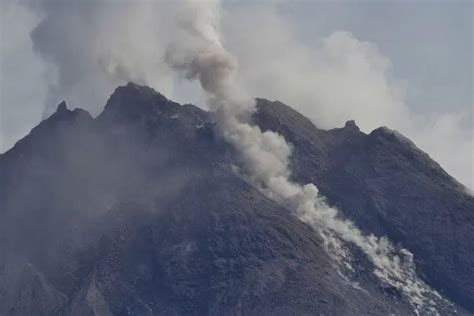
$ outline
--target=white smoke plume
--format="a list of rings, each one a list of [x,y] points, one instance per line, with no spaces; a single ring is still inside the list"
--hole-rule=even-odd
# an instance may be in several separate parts
[[[255,103],[245,92],[239,83],[236,60],[224,47],[219,30],[219,3],[214,1],[187,0],[177,14],[179,29],[176,40],[167,51],[166,60],[175,69],[181,72],[189,79],[197,79],[209,97],[208,106],[217,113],[217,124],[224,138],[236,148],[240,157],[244,175],[268,197],[295,211],[300,219],[312,225],[323,238],[330,254],[341,261],[348,261],[344,249],[344,242],[352,243],[361,249],[375,266],[374,274],[382,281],[395,287],[405,294],[417,311],[434,308],[435,304],[431,297],[437,295],[419,279],[415,272],[411,253],[404,249],[398,251],[387,239],[364,235],[352,222],[339,218],[336,210],[328,206],[318,194],[318,189],[313,184],[299,185],[289,180],[290,173],[288,165],[291,147],[280,134],[269,131],[262,132],[258,126],[251,125],[248,120],[248,114],[254,109]]]
[[[34,52],[48,64],[52,70],[47,89],[45,116],[50,115],[60,101],[64,99],[71,105],[85,108],[95,114],[99,112],[107,98],[116,86],[130,81],[157,87],[164,93],[170,95],[173,87],[173,78],[169,73],[170,71],[162,59],[168,38],[167,25],[171,23],[170,16],[176,6],[172,3],[151,1],[111,1],[107,0],[93,1],[58,0],[19,0],[40,17],[40,21],[30,33]]]

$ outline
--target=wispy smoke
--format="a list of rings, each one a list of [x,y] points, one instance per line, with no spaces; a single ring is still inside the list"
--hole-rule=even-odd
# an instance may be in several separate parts
[[[288,166],[291,147],[280,134],[269,131],[262,132],[258,126],[251,125],[247,119],[255,104],[247,95],[238,81],[237,64],[233,56],[224,48],[218,28],[219,24],[219,5],[217,1],[205,2],[197,1],[186,1],[178,14],[178,24],[180,28],[176,40],[167,51],[166,60],[173,68],[182,73],[189,79],[197,79],[209,97],[209,107],[218,113],[218,125],[224,138],[236,147],[240,158],[243,174],[267,196],[295,211],[299,218],[312,225],[323,238],[329,252],[336,259],[347,262],[348,258],[343,243],[348,242],[357,246],[365,253],[375,266],[374,273],[380,280],[397,288],[406,295],[417,311],[424,308],[433,308],[435,303],[429,296],[437,295],[416,277],[411,253],[404,249],[398,250],[385,239],[372,236],[364,236],[352,222],[339,218],[336,210],[328,206],[318,194],[318,189],[313,184],[301,185],[289,180],[290,172]]]
[[[137,83],[160,87],[162,93],[171,93],[172,85],[172,77],[166,73],[170,71],[161,58],[168,37],[165,26],[169,21],[168,14],[172,14],[174,6],[170,3],[149,1],[81,1],[35,0],[26,2],[43,20],[32,30],[31,35],[34,51],[52,66],[54,79],[49,83],[46,104],[45,116],[49,115],[59,101],[66,99],[74,106],[80,106],[97,113],[103,105],[107,97],[117,85],[132,81]]]

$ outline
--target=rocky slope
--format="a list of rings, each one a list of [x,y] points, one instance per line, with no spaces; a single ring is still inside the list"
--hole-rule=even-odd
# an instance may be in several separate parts
[[[331,204],[336,206],[349,218],[365,231],[380,236],[387,235],[393,242],[400,243],[414,254],[418,270],[428,283],[445,295],[469,308],[474,310],[474,244],[470,241],[474,235],[474,199],[463,186],[450,176],[434,161],[410,141],[397,132],[385,127],[378,128],[367,135],[361,132],[352,121],[347,122],[345,127],[327,131],[318,129],[302,116],[282,103],[260,100],[260,113],[257,121],[262,127],[280,132],[291,142],[296,144],[292,162],[295,180],[303,183],[314,182]]]
[[[222,140],[214,129],[212,114],[193,106],[174,103],[150,88],[130,84],[118,88],[110,98],[103,112],[95,119],[83,110],[68,110],[63,102],[55,114],[35,128],[9,151],[0,156],[0,315],[85,315],[234,314],[409,315],[414,312],[407,300],[395,290],[381,285],[370,271],[370,263],[362,256],[355,258],[364,272],[350,279],[340,274],[326,253],[319,237],[289,211],[269,200],[235,174],[232,166],[236,163],[233,149]],[[398,134],[383,127],[368,135],[361,133],[353,122],[348,122],[344,128],[324,131],[283,103],[259,99],[255,122],[263,128],[280,132],[294,147],[292,168],[296,182],[314,182],[331,203],[366,232],[386,236],[414,252],[418,270],[425,281],[458,306],[440,306],[442,314],[466,313],[474,310],[474,245],[468,241],[474,236],[474,200],[461,186],[424,153]]]

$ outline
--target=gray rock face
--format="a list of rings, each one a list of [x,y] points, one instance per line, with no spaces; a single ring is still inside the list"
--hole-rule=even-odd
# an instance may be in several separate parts
[[[211,114],[193,106],[174,103],[150,88],[129,84],[114,91],[101,115],[95,119],[83,110],[70,111],[63,102],[56,113],[36,127],[10,151],[0,156],[0,315],[159,315],[163,314],[336,315],[411,315],[413,309],[397,291],[384,288],[370,272],[366,258],[358,258],[359,265],[367,267],[366,272],[357,276],[357,284],[340,274],[326,253],[321,240],[312,229],[293,216],[290,211],[274,203],[234,174],[235,152],[214,131]],[[388,236],[412,251],[424,279],[455,303],[473,311],[473,246],[467,241],[474,236],[473,200],[462,187],[425,154],[397,134],[387,129],[379,129],[368,135],[361,133],[354,122],[348,122],[344,128],[327,131],[318,129],[308,120],[284,104],[260,99],[255,121],[263,128],[277,131],[295,146],[292,164],[295,180],[302,183],[314,182],[329,201],[366,231]],[[444,313],[454,313],[451,307]]]

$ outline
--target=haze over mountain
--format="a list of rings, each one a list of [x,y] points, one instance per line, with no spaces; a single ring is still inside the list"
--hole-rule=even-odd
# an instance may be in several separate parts
[[[67,314],[71,315],[224,314],[264,314],[395,315],[424,314],[466,314],[474,312],[474,246],[470,241],[474,235],[474,198],[432,159],[399,133],[382,126],[365,135],[352,120],[342,128],[323,130],[284,103],[259,99],[251,121],[263,130],[280,133],[293,148],[290,158],[291,182],[315,184],[328,204],[339,209],[339,217],[350,219],[366,235],[386,236],[398,249],[405,248],[412,253],[417,275],[429,291],[423,293],[433,304],[415,306],[406,291],[380,279],[369,256],[349,241],[343,244],[349,255],[342,266],[335,262],[323,238],[314,227],[301,221],[292,209],[270,199],[235,167],[242,164],[237,149],[224,139],[216,123],[216,115],[189,104],[179,105],[150,88],[130,83],[115,90],[101,114],[95,118],[82,109],[69,110],[65,103],[0,158],[0,313],[7,315]]]

